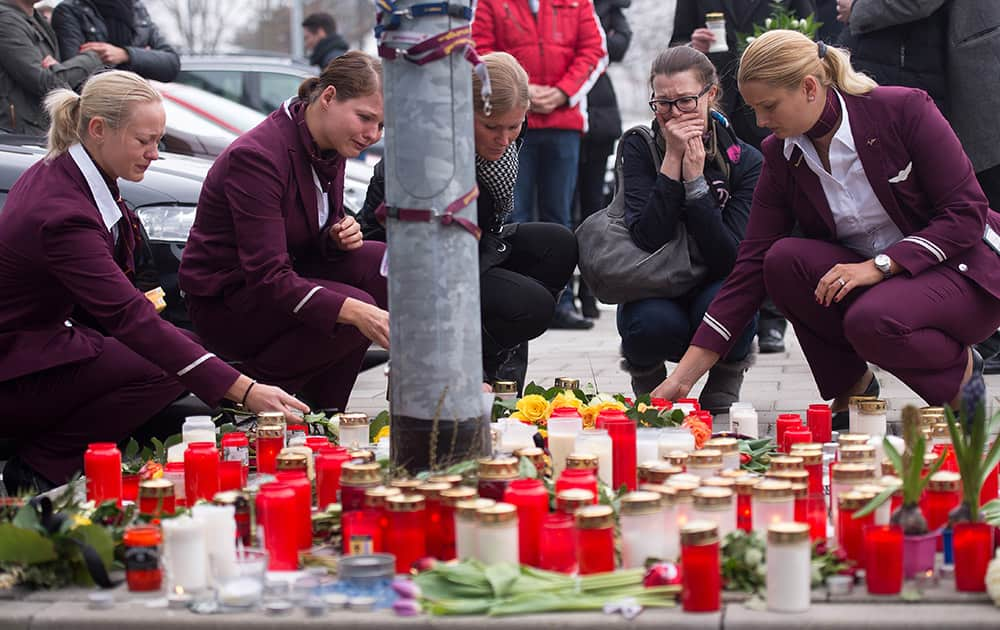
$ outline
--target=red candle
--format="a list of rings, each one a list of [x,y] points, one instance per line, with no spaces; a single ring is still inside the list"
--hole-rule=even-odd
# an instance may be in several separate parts
[[[185,494],[188,505],[193,505],[200,499],[211,500],[220,489],[219,452],[214,443],[210,442],[192,442],[187,445],[184,455],[185,485]]]
[[[478,493],[481,498],[487,498],[499,502],[503,501],[503,497],[510,482],[518,478],[519,459],[511,457],[481,460],[478,465],[478,480],[477,485]]]
[[[455,521],[456,506],[459,502],[475,499],[477,494],[475,489],[467,486],[455,486],[441,492],[441,522],[440,526],[441,550],[441,560],[453,560],[457,558]]]
[[[964,522],[955,524],[953,528],[953,552],[955,567],[955,584],[957,590],[968,592],[981,592],[985,590],[985,576],[988,565],[993,556],[994,528],[986,523],[972,523]]]
[[[378,463],[357,463],[349,462],[342,465],[340,482],[341,488],[341,503],[343,512],[363,509],[366,491],[379,485],[381,481],[381,469]]]
[[[343,514],[342,522],[343,555],[368,555],[380,552],[384,550],[383,532],[379,522],[381,517],[380,511],[372,509],[362,509]]]
[[[601,412],[597,419],[597,427],[606,429],[612,441],[612,477],[614,489],[620,488],[623,484],[631,491],[637,489],[637,476],[636,423],[619,412],[615,414]]]
[[[945,453],[945,459],[939,471],[954,472],[958,472],[958,466],[953,447],[950,443],[940,443],[933,446],[932,451],[935,455],[940,456],[942,452]]]
[[[870,525],[864,528],[864,556],[878,561],[869,562],[866,566],[866,575],[867,589],[870,594],[887,595],[898,594],[901,590],[903,579],[903,532],[900,526],[884,525]]]
[[[519,557],[520,563],[539,567],[539,539],[544,517],[548,514],[549,506],[548,493],[541,481],[534,479],[519,479],[512,482],[507,489],[504,498],[504,502],[515,505],[517,509],[518,523]]]
[[[578,570],[580,575],[609,572],[615,569],[614,540],[614,514],[611,506],[601,505],[591,505],[577,510],[575,514]]]
[[[825,404],[810,404],[807,410],[807,427],[812,431],[813,437],[818,443],[829,443],[832,439],[832,413],[830,407]]]
[[[138,474],[122,474],[122,499],[135,502],[137,500],[140,477]]]
[[[710,430],[713,426],[713,417],[710,411],[706,410],[702,410],[698,409],[696,412],[697,417],[703,421]]]
[[[577,570],[577,553],[574,532],[574,519],[572,515],[557,513],[544,515],[539,540],[539,569],[571,574]]]
[[[223,435],[221,439],[222,455],[223,461],[238,461],[245,466],[249,466],[249,441],[246,433],[239,431],[233,431]]]
[[[665,398],[651,398],[651,405],[659,410],[672,409],[673,407],[673,403]]]
[[[426,521],[425,498],[420,495],[397,495],[385,499],[390,523],[386,545],[387,551],[396,557],[396,573],[408,574],[414,563],[427,555],[426,546]]]
[[[266,425],[257,427],[256,450],[256,468],[259,473],[273,474],[276,470],[276,461],[279,453],[285,444],[285,431],[282,425]]]
[[[141,482],[138,495],[139,510],[141,514],[158,517],[164,514],[174,514],[176,505],[174,487],[169,480],[162,478]]]
[[[931,476],[925,491],[920,500],[920,508],[927,522],[929,532],[935,532],[947,524],[949,513],[961,503],[961,479],[958,473],[947,471],[940,471]],[[940,549],[941,541],[939,537],[938,544]]]
[[[306,472],[299,470],[285,470],[276,472],[277,481],[293,489],[296,497],[296,506],[294,511],[284,523],[287,532],[294,537],[300,550],[312,548],[312,533],[311,510],[312,488]]]
[[[269,553],[269,561],[268,570],[298,570],[298,541],[293,530],[289,531],[287,524],[293,520],[297,504],[295,490],[284,483],[272,482],[261,485],[256,500],[258,536],[262,536],[259,530],[263,529],[263,545]]]
[[[864,526],[874,525],[874,511],[863,518],[854,518],[854,514],[869,503],[871,496],[856,492],[848,492],[840,495],[837,519],[837,537],[838,545],[845,554],[848,560],[853,562],[860,568],[864,568]]]
[[[748,532],[753,531],[752,510],[752,498],[753,488],[760,480],[752,477],[744,477],[736,479],[735,489],[737,496],[737,527],[741,530]]]
[[[168,462],[164,467],[164,478],[170,480],[174,486],[175,499],[177,507],[186,507],[184,468],[184,461],[178,462]]]
[[[423,496],[425,500],[426,524],[426,544],[427,554],[438,559],[445,559],[447,543],[444,528],[444,519],[441,493],[450,488],[452,484],[441,482],[427,482],[416,487],[417,493]]]
[[[822,466],[823,456],[821,451],[808,451],[798,450],[794,455],[803,459],[803,468],[809,475],[808,479],[809,493],[823,493],[823,477]]]
[[[701,410],[700,404],[697,398],[682,398],[677,400],[674,404],[678,406],[683,405],[687,405],[693,407],[694,411],[696,412]]]
[[[567,489],[581,489],[586,490],[592,493],[594,497],[594,502],[596,503],[598,494],[597,490],[598,486],[597,481],[597,477],[594,471],[589,469],[581,469],[565,468],[556,481],[556,495]]]
[[[799,427],[786,429],[783,435],[783,450],[787,453],[791,453],[792,445],[798,443],[811,443],[813,440],[813,433],[808,429]]]
[[[93,501],[98,505],[109,500],[116,500],[120,506],[123,492],[122,484],[121,453],[113,442],[96,442],[89,444],[84,456],[84,468],[86,479],[86,495],[88,500]]]
[[[162,534],[158,526],[132,526],[125,530],[122,541],[125,548],[126,580],[129,591],[137,592],[154,591],[161,589],[162,573],[159,562],[159,553],[162,542]]]
[[[328,438],[324,436],[307,436],[305,439],[305,445],[312,450],[315,455],[317,453],[325,447],[332,446]]]
[[[687,612],[712,612],[719,611],[721,606],[721,557],[717,525],[702,521],[692,523],[682,528],[680,534],[681,543],[682,591],[681,597],[683,610]]]
[[[826,540],[827,536],[827,513],[825,496],[821,490],[819,493],[810,492],[805,501],[806,505],[805,507],[806,513],[804,522],[808,523],[810,527],[810,537],[811,541]]]
[[[801,418],[798,414],[780,414],[776,421],[776,436],[775,441],[778,449],[782,449],[784,445],[784,435],[787,430],[800,428],[802,423]]]
[[[386,499],[391,496],[401,495],[402,491],[398,488],[382,486],[378,486],[365,490],[364,507],[362,511],[374,513],[377,517],[377,524],[379,531],[379,535],[373,543],[375,552],[382,552],[386,550],[385,545],[387,540],[390,523],[386,503]]]
[[[315,463],[318,506],[321,510],[333,503],[337,503],[340,486],[341,469],[344,463],[350,461],[350,457],[346,448],[335,446],[327,446],[320,449],[316,454]]]
[[[243,488],[245,483],[244,472],[244,468],[241,462],[237,460],[220,461],[219,470],[219,487],[220,491],[233,490],[238,490]]]

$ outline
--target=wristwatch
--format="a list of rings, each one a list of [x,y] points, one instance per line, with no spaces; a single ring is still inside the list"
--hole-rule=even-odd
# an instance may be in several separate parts
[[[884,280],[890,278],[892,274],[891,269],[892,261],[890,257],[885,254],[880,254],[874,257],[874,264],[877,269],[882,272]]]

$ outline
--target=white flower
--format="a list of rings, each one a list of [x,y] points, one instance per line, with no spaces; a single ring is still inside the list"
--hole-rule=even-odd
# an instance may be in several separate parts
[[[749,567],[753,567],[761,563],[763,559],[763,555],[761,551],[755,548],[751,548],[746,551],[745,560],[746,563]]]
[[[746,41],[748,44],[753,42],[756,38],[752,36],[746,38]]]
[[[772,20],[771,18],[766,18],[764,22],[764,25],[766,29],[770,29],[771,28]]]

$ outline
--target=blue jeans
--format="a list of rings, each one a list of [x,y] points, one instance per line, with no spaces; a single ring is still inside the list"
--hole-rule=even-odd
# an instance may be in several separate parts
[[[638,369],[654,368],[666,361],[677,363],[686,351],[707,309],[722,285],[721,280],[697,288],[678,298],[650,298],[620,305],[617,314],[617,325],[622,341],[622,352],[627,361]],[[757,315],[742,333],[723,361],[732,362],[743,360],[750,354],[754,337],[756,333]]]

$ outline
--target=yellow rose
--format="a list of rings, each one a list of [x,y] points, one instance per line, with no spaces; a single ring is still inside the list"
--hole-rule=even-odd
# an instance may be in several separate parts
[[[71,530],[81,526],[87,526],[92,524],[92,521],[88,518],[75,513],[71,515],[72,525]]]
[[[596,426],[596,421],[597,417],[601,411],[609,409],[626,410],[625,406],[621,403],[615,400],[594,402],[589,405],[581,409],[581,414],[583,418],[584,428],[592,428]]]
[[[596,408],[587,406],[580,409],[581,416],[583,421],[583,428],[590,429],[596,427],[596,419],[598,412]]]
[[[644,413],[649,407],[644,403],[640,403],[636,406],[636,410],[640,413]]]
[[[535,424],[544,424],[548,418],[549,412],[549,405],[543,396],[535,394],[525,396],[517,401],[516,406],[517,410],[520,414],[522,421],[526,421]]]
[[[558,393],[554,399],[549,403],[547,416],[550,416],[555,409],[563,407],[570,407],[576,409],[580,409],[584,403],[576,398],[571,391],[567,390],[567,391]]]
[[[382,438],[388,438],[390,435],[390,426],[383,426],[376,435],[374,439],[374,443],[378,443]]]

